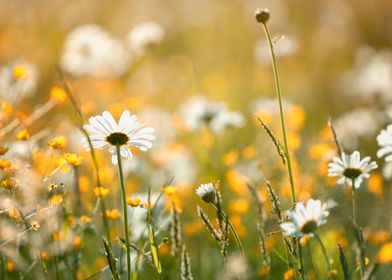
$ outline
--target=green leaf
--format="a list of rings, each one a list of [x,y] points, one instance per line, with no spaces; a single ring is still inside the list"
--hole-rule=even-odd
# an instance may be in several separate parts
[[[346,257],[345,256],[342,248],[340,244],[338,244],[339,254],[339,258],[342,268],[344,275],[344,279],[346,280],[350,279],[350,274]]]
[[[116,265],[117,261],[110,247],[106,238],[104,237],[102,237],[104,245],[105,253],[106,259],[107,257],[108,264],[114,280],[119,280],[120,278],[117,270],[117,266]]]

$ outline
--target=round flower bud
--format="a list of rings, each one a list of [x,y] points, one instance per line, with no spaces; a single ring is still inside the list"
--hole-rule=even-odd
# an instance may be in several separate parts
[[[267,9],[263,9],[258,8],[255,12],[255,17],[257,21],[264,24],[269,20],[270,16],[270,14],[268,10]]]

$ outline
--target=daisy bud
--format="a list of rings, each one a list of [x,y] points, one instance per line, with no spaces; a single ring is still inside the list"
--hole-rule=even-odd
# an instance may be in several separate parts
[[[210,203],[214,203],[215,201],[215,190],[211,182],[207,184],[201,184],[196,190],[196,194],[200,196],[205,202]]]
[[[270,18],[270,14],[268,10],[267,9],[263,9],[257,8],[255,12],[255,17],[258,23],[259,22],[265,24],[269,19]]]

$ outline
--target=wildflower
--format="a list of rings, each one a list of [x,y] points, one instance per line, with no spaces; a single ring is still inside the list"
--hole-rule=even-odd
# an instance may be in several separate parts
[[[382,158],[380,157],[386,156],[384,161],[388,162],[392,161],[392,124],[388,125],[386,129],[384,129],[378,134],[377,139],[378,144],[380,148],[377,153],[377,157]]]
[[[270,14],[268,10],[269,9],[263,9],[257,8],[255,12],[255,17],[258,23],[259,22],[265,24],[269,19],[270,18]]]
[[[206,184],[201,184],[196,190],[196,194],[200,196],[205,202],[210,203],[214,203],[215,201],[215,190],[213,185],[211,184],[213,183],[208,183]]]
[[[107,148],[112,155],[112,163],[117,164],[116,146],[120,146],[120,153],[122,157],[131,158],[132,154],[129,148],[133,145],[142,151],[146,151],[152,147],[151,140],[155,139],[153,128],[147,127],[137,121],[138,118],[127,110],[122,113],[118,125],[111,114],[107,111],[103,112],[102,116],[98,115],[89,119],[89,124],[84,127],[89,132],[93,147],[97,149]],[[84,145],[87,150],[89,149],[87,139],[84,139]]]
[[[72,153],[67,153],[63,155],[67,163],[73,166],[79,166],[82,162],[82,157]]]
[[[64,198],[62,194],[59,194],[51,196],[50,200],[50,204],[53,205],[57,206],[61,204]]]
[[[9,217],[17,220],[20,219],[21,216],[19,211],[17,209],[13,208],[12,208],[8,210],[8,215]]]
[[[8,152],[9,148],[7,147],[0,146],[0,156],[2,156],[6,154]]]
[[[54,149],[56,149],[61,150],[65,148],[67,144],[67,141],[65,137],[61,136],[59,137],[57,137],[47,142],[48,146]]]
[[[87,224],[91,223],[91,218],[86,215],[81,215],[83,216],[79,216],[81,217],[79,218],[82,223]]]
[[[132,207],[136,207],[141,205],[141,202],[140,198],[136,197],[137,198],[133,198],[127,197],[126,201],[128,205]]]
[[[48,252],[46,251],[42,251],[41,254],[41,259],[45,261],[48,261],[50,258],[50,256]]]
[[[54,241],[58,241],[63,239],[64,237],[64,233],[61,231],[55,231],[54,233],[53,231],[52,237]]]
[[[127,41],[131,50],[132,50],[135,55],[141,55],[145,52],[147,48],[151,46],[161,42],[164,38],[165,34],[165,30],[156,22],[144,22],[137,25],[128,33],[127,37]]]
[[[49,96],[50,94],[50,99],[54,101],[59,104],[60,104],[64,103],[67,97],[67,95],[65,91],[63,89],[56,86],[54,86],[51,90]]]
[[[288,270],[284,272],[284,280],[288,280],[295,279],[295,270],[292,268],[288,269]]]
[[[1,187],[2,187],[9,190],[13,189],[17,187],[17,182],[15,178],[14,178],[11,177],[6,179],[1,182]]]
[[[0,169],[4,169],[10,167],[11,165],[11,164],[10,160],[6,160],[0,159]]]
[[[114,210],[106,210],[106,212],[104,214],[106,218],[115,220],[120,218],[121,217],[121,213],[116,209],[112,209]]]
[[[306,205],[302,202],[297,203],[294,210],[289,211],[288,215],[291,221],[289,222],[284,222],[280,224],[282,230],[285,235],[289,235],[295,237],[301,237],[307,234],[312,236],[315,230],[320,226],[326,223],[326,219],[330,213],[327,209],[327,205],[319,200],[310,199],[306,204]]]
[[[40,228],[40,226],[39,222],[34,220],[34,222],[33,220],[30,224],[32,229],[36,231]]]
[[[354,188],[359,188],[364,179],[369,178],[369,172],[374,169],[378,167],[375,161],[370,162],[370,157],[366,157],[361,160],[360,158],[360,154],[357,150],[350,155],[346,155],[343,151],[341,158],[335,157],[333,158],[331,163],[329,163],[328,176],[339,177],[337,181],[338,184],[344,184],[346,181],[351,187],[354,181]]]
[[[171,196],[175,194],[176,192],[176,188],[173,186],[168,186],[162,189],[164,190],[162,190],[167,196]]]
[[[31,77],[31,75],[27,68],[20,64],[14,65],[12,73],[15,80],[21,80],[26,79]]]
[[[94,194],[98,197],[106,197],[109,193],[109,189],[104,187],[98,187],[94,188]]]
[[[75,236],[77,237],[74,237],[72,241],[72,245],[77,248],[80,247],[82,240],[80,236]]]
[[[58,188],[58,185],[54,183],[50,183],[48,186],[48,190],[51,191],[52,191]]]
[[[377,262],[381,264],[387,264],[392,263],[392,242],[390,242],[385,244],[381,247],[381,248],[378,254]]]
[[[9,271],[13,271],[15,269],[15,265],[14,262],[10,261],[6,261],[6,270]]]
[[[30,138],[30,135],[28,131],[26,130],[28,129],[24,129],[20,131],[19,131],[16,136],[16,140],[24,141]]]

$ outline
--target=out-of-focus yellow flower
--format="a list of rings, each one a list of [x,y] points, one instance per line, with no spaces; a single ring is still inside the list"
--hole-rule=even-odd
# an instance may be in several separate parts
[[[106,197],[109,193],[109,189],[104,187],[95,187],[94,190],[94,194],[98,197]]]
[[[137,207],[141,205],[141,201],[140,198],[136,197],[136,198],[127,197],[126,200],[127,204],[132,207]]]
[[[392,263],[392,242],[390,242],[385,244],[381,247],[381,248],[378,254],[377,262],[381,264],[387,264]]]
[[[201,133],[200,140],[201,138],[201,143],[206,147],[211,147],[212,144],[214,139],[214,135],[207,129],[203,129]]]
[[[364,262],[366,267],[368,265],[370,261],[368,257],[365,257]]]
[[[63,195],[61,194],[57,194],[50,197],[50,204],[53,205],[57,206],[61,204],[63,200]]]
[[[12,72],[13,78],[16,80],[20,80],[27,79],[31,77],[31,73],[22,65],[18,64],[13,67]]]
[[[298,150],[296,149],[300,148],[302,141],[301,143],[301,139],[299,135],[300,134],[292,133],[288,135],[288,145],[291,150]]]
[[[389,231],[383,230],[378,230],[380,231],[372,232],[370,233],[368,238],[368,242],[374,244],[380,244],[384,243],[390,239],[391,238],[391,234]]]
[[[159,247],[159,251],[161,255],[169,255],[170,253],[170,247],[169,245],[164,243],[165,244],[160,245]]]
[[[54,241],[58,241],[63,239],[64,237],[64,233],[61,231],[55,231],[54,233],[53,231],[52,237]]]
[[[368,182],[367,187],[370,192],[376,195],[382,195],[383,191],[383,183],[382,176],[378,173],[373,173],[372,175],[371,173],[369,180],[368,178]]]
[[[231,213],[238,214],[243,214],[247,213],[249,208],[249,204],[247,199],[239,198],[241,199],[238,199],[230,201],[229,205],[229,209]]]
[[[32,229],[36,231],[40,228],[40,226],[39,222],[34,220],[33,222],[32,220],[30,224]]]
[[[77,237],[74,237],[72,241],[72,245],[76,248],[79,248],[81,244],[82,240],[80,236],[75,236]]]
[[[90,181],[88,177],[83,175],[79,176],[79,188],[82,193],[85,193],[89,191],[90,189]]]
[[[17,220],[20,219],[21,216],[19,211],[16,209],[12,208],[8,210],[8,215],[9,217]]]
[[[232,190],[237,194],[242,195],[246,195],[248,191],[245,179],[243,175],[237,171],[235,170],[230,170],[226,173],[226,177],[229,185]]]
[[[26,130],[28,129],[24,129],[20,131],[19,131],[16,136],[16,140],[23,141],[25,141],[29,139],[30,137],[30,135],[28,131]]]
[[[283,276],[284,280],[290,280],[295,278],[295,270],[292,268],[289,269],[285,272]]]
[[[244,159],[250,159],[254,157],[255,157],[256,153],[256,150],[254,146],[249,146],[245,148],[244,148],[242,152],[242,155]]]
[[[48,186],[48,190],[51,191],[52,191],[58,188],[58,185],[54,183],[50,183]]]
[[[46,251],[42,251],[41,254],[41,259],[45,261],[48,261],[50,258],[50,256],[48,252]]]
[[[56,103],[60,104],[64,103],[67,98],[67,94],[66,93],[63,89],[56,86],[55,86],[51,89],[50,94],[51,101],[52,100],[56,102]]]
[[[223,159],[223,163],[228,166],[232,166],[237,162],[238,158],[238,151],[234,150],[230,150],[229,152],[224,155]]]
[[[59,136],[47,142],[48,146],[54,149],[62,150],[63,149],[67,146],[67,139],[63,136]]]
[[[15,268],[15,266],[14,262],[10,261],[7,261],[6,264],[6,270],[10,272],[11,270],[12,272]]]
[[[9,190],[13,189],[17,187],[17,182],[15,178],[14,178],[11,177],[6,179],[1,182],[1,187],[2,187]]]
[[[326,159],[326,160],[330,159],[333,155],[334,154],[334,150],[332,146],[330,144],[324,143],[319,143],[312,145],[309,151],[311,158],[315,160]]]
[[[286,113],[287,118],[288,128],[291,130],[298,130],[302,129],[305,123],[306,115],[305,110],[301,107],[296,105],[292,105],[287,111],[287,115]]]
[[[113,210],[106,210],[104,215],[105,215],[106,218],[115,220],[120,218],[121,217],[121,213],[116,209],[111,209]]]
[[[270,272],[270,266],[266,265],[262,265],[258,271],[258,275],[263,277],[267,276]]]
[[[0,101],[0,107],[2,111],[2,113],[6,116],[10,116],[12,114],[13,110],[13,109],[12,105],[8,103],[1,100]]]
[[[170,196],[174,195],[176,192],[176,188],[173,186],[166,186],[168,187],[164,187],[162,190],[165,195]]]
[[[81,217],[79,218],[82,223],[87,224],[91,223],[92,219],[91,221],[91,218],[86,215],[81,215],[83,216],[79,216]]]
[[[0,169],[4,169],[10,167],[11,165],[11,164],[10,160],[6,160],[0,159]]]
[[[189,236],[193,236],[197,234],[202,230],[204,226],[201,220],[194,221],[196,222],[186,224],[183,226],[184,234]]]
[[[83,157],[82,159],[82,157],[72,153],[66,153],[64,156],[65,159],[67,163],[73,166],[79,166],[82,162]]]
[[[8,152],[9,148],[2,146],[0,146],[0,156],[2,156],[6,154]]]
[[[302,247],[306,246],[310,240],[311,238],[307,235],[304,236],[300,238],[300,243]]]

